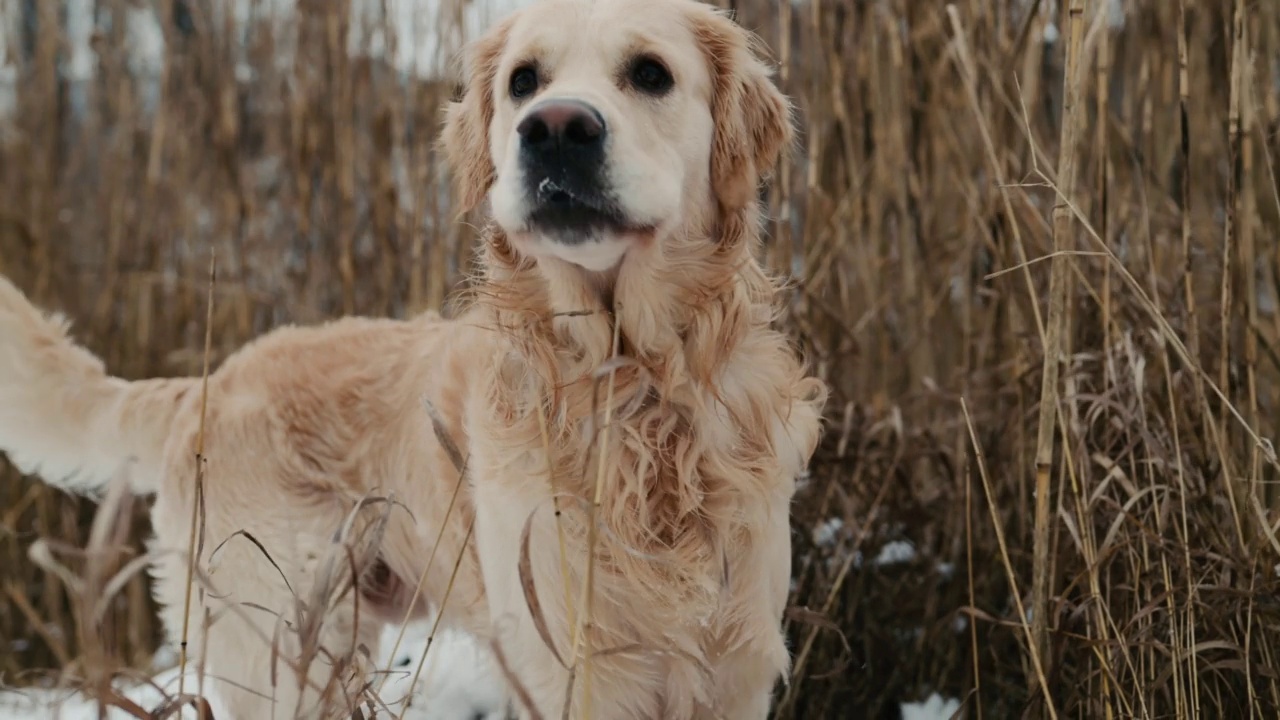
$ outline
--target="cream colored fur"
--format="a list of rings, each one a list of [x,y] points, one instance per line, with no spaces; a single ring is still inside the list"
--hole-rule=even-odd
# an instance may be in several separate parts
[[[348,569],[333,540],[361,496],[392,494],[405,507],[392,510],[380,556],[401,583],[394,607],[375,607],[353,636],[353,599],[349,592],[329,614],[321,640],[332,657],[356,663],[355,642],[374,649],[382,621],[400,618],[407,609],[403,592],[420,577],[441,526],[445,532],[423,594],[442,599],[472,511],[470,495],[460,492],[456,519],[445,524],[445,513],[459,477],[435,437],[423,403],[428,396],[448,419],[450,433],[460,430],[465,388],[474,385],[474,352],[489,339],[429,312],[409,322],[350,318],[311,328],[282,328],[256,340],[228,359],[209,379],[203,441],[204,475],[203,552],[198,565],[212,587],[193,595],[188,657],[207,657],[206,670],[213,682],[229,682],[218,690],[237,718],[309,717],[335,670],[323,655],[308,667],[315,688],[302,698],[284,660],[273,660],[273,643],[285,659],[300,654],[296,600],[308,601],[317,577],[334,558],[339,576]],[[0,278],[0,446],[20,468],[74,491],[96,491],[116,476],[126,477],[137,491],[157,493],[152,512],[155,592],[170,641],[177,643],[182,626],[201,413],[201,383],[197,378],[127,382],[105,375],[101,363],[69,340],[63,320],[38,313],[7,279]],[[483,631],[486,614],[474,549],[466,551],[445,617],[473,631]],[[202,626],[206,608],[216,617],[205,642]],[[343,688],[328,688],[327,694],[338,698]],[[274,714],[264,697],[277,700]]]
[[[467,209],[486,204],[491,214],[474,289],[453,321],[429,313],[406,322],[351,318],[312,328],[282,328],[244,347],[210,377],[204,429],[205,545],[200,562],[216,590],[193,601],[193,628],[208,609],[219,616],[195,657],[207,650],[209,672],[278,699],[274,717],[291,717],[298,703],[296,683],[283,674],[273,687],[263,638],[289,634],[277,621],[321,574],[331,537],[361,495],[391,493],[407,509],[394,511],[379,553],[386,570],[363,605],[378,620],[407,610],[405,600],[444,532],[423,593],[452,622],[497,642],[521,692],[534,702],[521,717],[570,717],[762,720],[789,658],[780,626],[790,577],[789,505],[796,480],[817,444],[825,387],[807,374],[784,336],[772,328],[775,287],[755,260],[761,216],[756,187],[791,139],[789,108],[754,51],[752,36],[710,7],[690,0],[543,0],[500,23],[468,49],[465,94],[450,106],[442,139]],[[61,321],[39,314],[8,282],[0,282],[0,447],[21,467],[69,489],[94,489],[124,469],[137,491],[155,491],[156,592],[171,636],[180,630],[202,393],[197,380],[120,381],[106,376],[99,361],[70,342]],[[507,77],[517,62],[538,61],[547,95],[588,100],[610,126],[608,177],[629,216],[650,229],[571,248],[527,229],[511,138],[523,111],[506,96]],[[641,50],[661,58],[675,76],[674,90],[657,101],[619,85],[619,68]],[[355,642],[372,637],[350,594],[334,606],[322,641],[333,658],[350,657]],[[424,400],[434,406],[467,465],[457,508],[445,518],[459,474],[432,426]],[[239,718],[272,717],[270,705],[257,694],[226,689]],[[243,529],[266,547],[279,571],[241,534]],[[330,669],[315,666],[310,680],[323,687]],[[529,607],[535,595],[548,646]],[[458,557],[458,573],[446,603],[446,588]],[[585,635],[573,643],[589,605]]]

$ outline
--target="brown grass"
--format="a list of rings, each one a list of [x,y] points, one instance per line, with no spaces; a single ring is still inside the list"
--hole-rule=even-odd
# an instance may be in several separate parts
[[[738,17],[765,36],[782,62],[781,83],[800,105],[804,145],[772,188],[771,263],[782,273],[798,267],[785,321],[835,390],[827,436],[795,507],[795,590],[788,625],[797,662],[778,717],[895,717],[897,703],[937,692],[964,699],[970,717],[1275,717],[1280,714],[1280,479],[1273,444],[1280,402],[1280,5],[1260,0],[1126,0],[1123,28],[1108,25],[1106,0],[815,1],[793,6],[743,0]],[[214,363],[264,329],[346,313],[399,314],[441,303],[463,266],[473,230],[455,223],[432,144],[447,83],[402,82],[388,65],[344,53],[345,3],[304,2],[295,63],[278,68],[269,61],[280,38],[258,31],[245,49],[257,76],[237,82],[226,25],[194,2],[194,34],[173,26],[155,115],[141,106],[119,26],[96,41],[102,64],[78,119],[56,65],[62,49],[54,2],[41,2],[32,51],[20,59],[20,111],[0,136],[0,268],[43,303],[77,317],[80,336],[124,377],[200,373],[206,330]],[[103,583],[140,554],[144,515],[135,509],[128,542],[90,527],[96,508],[6,471],[0,481],[0,670],[9,682],[33,681],[31,668],[62,668],[101,687],[104,668],[145,667],[158,637],[144,575]],[[113,556],[89,584],[72,584],[28,553],[38,540]],[[890,566],[869,562],[889,540],[912,542],[915,559]],[[98,624],[83,624],[85,587],[111,588]],[[206,323],[209,251],[219,258],[213,310]],[[832,517],[844,520],[830,544],[815,543],[812,531]],[[99,0],[103,12],[120,13],[127,0]],[[1059,40],[1044,41],[1051,5]]]

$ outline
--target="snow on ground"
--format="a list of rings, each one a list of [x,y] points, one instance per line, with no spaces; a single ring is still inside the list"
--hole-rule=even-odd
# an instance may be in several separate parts
[[[873,560],[874,566],[885,567],[913,562],[917,557],[916,547],[908,540],[893,540],[884,544]],[[844,521],[836,516],[818,524],[812,531],[812,539],[815,545],[821,548],[834,548],[847,533]],[[940,563],[937,571],[948,579],[955,569],[948,563]],[[857,550],[852,564],[854,568],[862,568],[862,552]]]
[[[902,703],[900,708],[902,720],[950,720],[960,709],[960,701],[933,693],[922,702]],[[886,541],[870,561],[872,566],[883,568],[912,563],[920,559],[920,554],[914,544],[906,539]],[[817,547],[831,550],[835,549],[852,534],[844,521],[838,517],[833,517],[816,524],[812,531],[812,540]],[[861,551],[853,551],[852,560],[843,554],[845,550],[834,552],[827,562],[833,566],[848,561],[854,569],[862,569],[864,561]],[[951,580],[955,573],[954,563],[938,561],[934,566],[939,577],[945,581]],[[958,611],[952,621],[952,630],[958,634],[968,630],[968,616]],[[916,627],[914,635],[923,631]]]
[[[418,685],[410,691],[414,671],[424,651],[431,626],[426,620],[407,626],[398,651],[393,658],[390,654],[400,627],[391,625],[384,631],[380,647],[379,666],[388,668],[390,673],[379,695],[393,711],[409,705],[403,720],[500,720],[505,717],[508,704],[507,695],[492,653],[468,634],[459,630],[439,630],[422,670]]]
[[[897,540],[886,543],[873,562],[878,566],[887,566],[912,562],[916,556],[916,549],[909,541]]]
[[[901,706],[902,720],[949,720],[954,717],[962,717],[957,714],[960,708],[960,703],[957,699],[945,698],[933,692],[925,701],[917,703],[903,703]]]
[[[399,626],[388,627],[382,635],[377,656],[379,669],[389,673],[379,695],[387,706],[406,720],[503,720],[507,715],[506,696],[492,658],[486,647],[462,631],[440,629],[431,648],[414,692],[409,692],[413,674],[424,651],[431,625],[424,621],[409,625],[394,657],[390,653],[399,632]],[[7,720],[98,720],[97,704],[85,697],[68,689],[0,688],[0,718]],[[120,683],[122,694],[148,710],[155,710],[167,694],[176,694],[178,686],[178,668],[170,666],[153,676],[154,685]],[[131,716],[112,708],[105,720],[122,720]],[[215,717],[225,717],[215,697],[210,699]],[[196,681],[194,673],[189,672],[187,686],[190,693]],[[195,711],[188,708],[182,716],[183,720],[195,719]],[[156,657],[175,661],[173,654],[161,652]]]
[[[834,546],[838,539],[840,533],[844,526],[843,520],[838,517],[833,517],[824,522],[820,523],[813,531],[813,541],[816,546],[824,548],[828,548]]]

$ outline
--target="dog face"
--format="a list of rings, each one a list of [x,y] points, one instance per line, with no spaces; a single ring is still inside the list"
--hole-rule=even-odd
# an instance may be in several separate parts
[[[615,268],[629,252],[652,251],[675,233],[712,229],[718,216],[753,202],[760,174],[772,166],[790,135],[787,104],[752,51],[750,35],[709,6],[690,0],[542,0],[506,18],[469,48],[464,97],[449,108],[442,143],[458,178],[466,210],[488,198],[492,217],[518,251],[533,257],[554,256],[593,272]]]

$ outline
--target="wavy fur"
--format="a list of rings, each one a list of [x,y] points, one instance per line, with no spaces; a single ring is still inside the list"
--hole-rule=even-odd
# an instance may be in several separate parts
[[[509,557],[518,551],[519,530],[532,514],[532,569],[543,615],[560,657],[571,657],[573,595],[565,599],[549,496],[552,489],[575,498],[559,516],[569,539],[568,584],[576,593],[586,576],[587,506],[594,494],[600,455],[605,456],[590,643],[593,648],[635,647],[635,652],[593,659],[592,714],[597,717],[764,718],[772,686],[789,662],[779,626],[789,580],[788,506],[796,479],[817,444],[825,386],[807,374],[784,336],[772,329],[776,285],[756,261],[761,217],[756,184],[791,140],[790,107],[772,84],[748,33],[708,7],[692,2],[658,2],[646,12],[671,13],[693,33],[713,81],[711,108],[715,130],[706,213],[693,212],[648,253],[631,255],[611,274],[590,273],[554,258],[524,256],[496,224],[487,229],[471,322],[501,330],[508,350],[484,381],[468,426],[477,466],[482,557]],[[471,47],[468,91],[449,112],[443,143],[455,166],[462,197],[477,200],[496,189],[489,137],[477,129],[494,127],[494,73],[517,25],[507,22]],[[505,647],[546,717],[560,717],[568,675],[537,635],[510,565],[484,571],[494,617],[514,619]],[[599,372],[611,358],[615,333],[627,362],[616,371],[609,442],[600,446],[605,387]],[[583,681],[578,678],[574,712],[581,711]],[[486,488],[496,489],[492,501],[500,510],[487,512]],[[551,431],[547,442],[539,434],[544,421]]]

